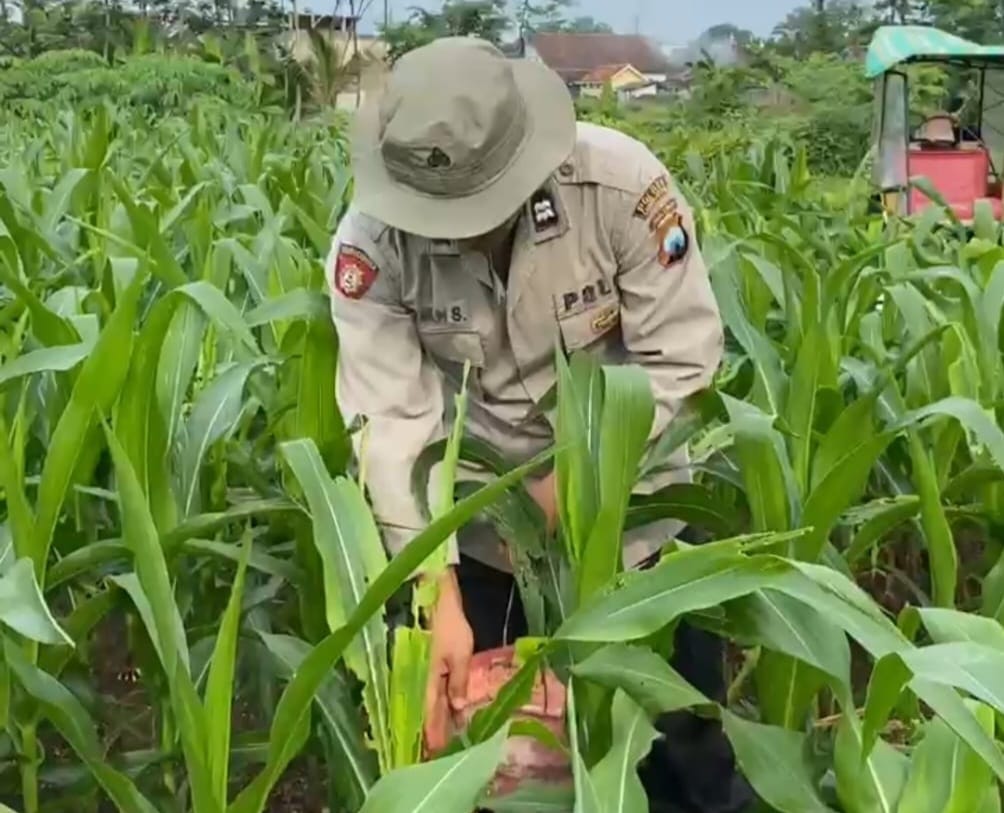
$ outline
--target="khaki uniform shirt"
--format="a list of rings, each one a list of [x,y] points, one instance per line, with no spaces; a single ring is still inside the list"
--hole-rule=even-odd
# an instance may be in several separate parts
[[[398,231],[350,208],[335,234],[328,265],[333,317],[340,342],[336,397],[347,422],[365,416],[368,429],[356,436],[356,453],[363,455],[372,504],[390,553],[397,553],[426,523],[411,490],[411,468],[423,448],[447,434],[446,409],[460,383],[465,362],[471,362],[467,432],[490,443],[514,461],[524,461],[553,443],[552,426],[537,405],[555,384],[555,343],[569,353],[583,349],[600,354],[605,363],[636,363],[648,371],[657,405],[653,437],[666,428],[683,398],[709,384],[722,356],[722,325],[694,233],[693,214],[664,167],[644,145],[617,131],[580,123],[575,151],[530,200],[517,225],[506,284],[482,254],[461,252],[455,242],[431,240]],[[476,523],[459,534],[463,552],[502,569],[507,566],[498,538]],[[664,523],[630,533],[626,539],[625,565],[632,566],[661,547],[676,531]],[[688,477],[679,469],[639,488],[645,492]],[[676,461],[686,467],[685,451]]]

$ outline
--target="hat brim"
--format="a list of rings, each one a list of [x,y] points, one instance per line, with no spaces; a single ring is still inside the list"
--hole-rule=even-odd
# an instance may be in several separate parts
[[[518,155],[497,180],[472,195],[452,198],[425,194],[395,180],[387,171],[380,153],[378,103],[372,98],[358,110],[352,128],[352,162],[355,178],[354,205],[362,212],[396,229],[428,238],[446,240],[472,238],[490,232],[511,217],[573,152],[576,139],[576,116],[570,94],[559,76],[541,63],[527,60],[512,60],[512,67],[515,81],[526,103],[528,130]]]

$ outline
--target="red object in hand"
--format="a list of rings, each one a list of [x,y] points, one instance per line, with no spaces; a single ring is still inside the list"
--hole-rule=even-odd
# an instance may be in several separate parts
[[[532,736],[510,735],[504,756],[492,785],[490,795],[499,796],[511,793],[527,781],[546,784],[562,784],[572,781],[571,767],[566,752],[548,746]],[[515,648],[510,646],[474,654],[470,663],[467,697],[465,705],[454,713],[454,726],[466,728],[477,711],[490,705],[503,687],[520,669],[515,662]],[[565,728],[565,687],[550,670],[546,670],[536,679],[530,702],[515,714],[513,719],[533,719],[545,726],[563,743],[567,742]]]

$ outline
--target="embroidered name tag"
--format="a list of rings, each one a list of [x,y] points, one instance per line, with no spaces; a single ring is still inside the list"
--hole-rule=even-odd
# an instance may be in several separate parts
[[[594,283],[588,284],[580,288],[564,292],[562,296],[562,302],[564,313],[569,312],[579,305],[588,306],[593,304],[602,298],[610,295],[613,291],[607,280],[600,278]]]

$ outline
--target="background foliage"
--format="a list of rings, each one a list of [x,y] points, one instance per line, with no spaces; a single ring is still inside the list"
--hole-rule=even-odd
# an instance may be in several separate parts
[[[331,235],[351,195],[344,118],[331,107],[351,86],[353,64],[314,37],[308,64],[292,59],[273,9],[157,3],[132,12],[112,4],[34,3],[17,8],[2,2],[0,168],[0,802],[21,812],[118,810],[124,813],[244,813],[287,809],[411,813],[425,790],[429,811],[467,813],[481,799],[538,666],[551,665],[570,688],[568,743],[580,811],[635,811],[641,791],[635,769],[655,736],[651,717],[674,707],[718,716],[766,807],[786,813],[998,812],[1004,687],[1004,466],[1002,333],[1004,262],[1001,229],[984,210],[967,230],[932,211],[911,223],[872,215],[861,171],[870,127],[870,89],[861,77],[860,50],[878,20],[931,21],[984,39],[1002,30],[997,2],[881,2],[873,14],[843,2],[816,2],[789,17],[768,41],[722,26],[704,41],[735,37],[741,60],[699,59],[689,95],[647,106],[621,106],[608,96],[580,113],[640,137],[669,165],[692,204],[727,333],[727,356],[713,388],[690,403],[661,445],[643,448],[652,397],[637,371],[595,371],[585,356],[561,366],[556,422],[563,534],[549,539],[518,481],[527,473],[463,436],[463,424],[425,460],[475,458],[502,477],[483,489],[460,481],[407,551],[388,563],[366,501],[365,478],[349,462],[349,432],[332,404],[337,342],[329,317],[324,264]],[[439,759],[419,765],[426,632],[405,622],[403,583],[460,525],[485,511],[516,551],[535,638],[520,644],[521,670],[500,697]],[[431,35],[462,31],[500,40],[541,28],[596,28],[564,4],[449,3],[390,32],[391,59]],[[728,697],[706,698],[664,664],[665,632],[682,616],[730,639]],[[670,550],[664,565],[639,578],[619,574],[614,551],[622,528],[666,515],[709,529],[716,544]],[[692,444],[696,483],[632,498],[633,483],[682,442]],[[959,78],[929,69],[912,76],[915,106],[937,108],[966,87]],[[500,811],[528,803],[494,799]]]

